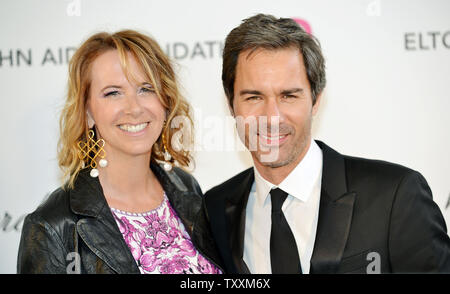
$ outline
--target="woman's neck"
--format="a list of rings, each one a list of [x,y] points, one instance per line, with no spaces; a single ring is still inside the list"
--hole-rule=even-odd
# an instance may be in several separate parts
[[[103,189],[104,194],[109,204],[116,203],[114,206],[122,206],[131,207],[138,206],[151,207],[160,203],[162,199],[162,189],[157,178],[150,169],[150,163],[151,155],[150,153],[137,156],[133,156],[125,154],[112,154],[108,152],[108,166],[104,168],[99,167],[99,179]]]

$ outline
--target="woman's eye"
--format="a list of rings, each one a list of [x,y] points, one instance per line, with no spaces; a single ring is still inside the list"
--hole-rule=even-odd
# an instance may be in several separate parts
[[[153,93],[154,91],[155,90],[151,87],[143,87],[139,90],[142,92],[147,93]]]
[[[106,92],[104,95],[104,97],[113,96],[117,96],[119,93],[119,91],[108,91],[110,92]]]

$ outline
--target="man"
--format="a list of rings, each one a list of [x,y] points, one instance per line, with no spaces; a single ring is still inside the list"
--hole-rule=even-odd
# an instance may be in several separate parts
[[[320,104],[321,95],[326,83],[324,61],[318,41],[308,34],[291,19],[278,19],[272,16],[260,14],[245,20],[227,36],[224,49],[222,79],[230,108],[236,119],[240,136],[252,155],[254,166],[208,191],[205,196],[205,212],[209,218],[215,240],[228,273],[337,273],[450,272],[450,242],[443,217],[424,178],[417,172],[396,164],[341,155],[322,142],[311,140],[311,124]]]

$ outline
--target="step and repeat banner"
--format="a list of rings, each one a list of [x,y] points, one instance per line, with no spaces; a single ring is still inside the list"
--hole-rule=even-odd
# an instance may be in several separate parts
[[[320,40],[326,60],[328,82],[320,109],[313,124],[313,136],[344,154],[395,162],[420,171],[427,180],[448,224],[450,224],[450,95],[448,89],[450,82],[450,0],[367,0],[275,1],[257,0],[241,1],[233,0],[221,1],[199,0],[190,1],[46,0],[1,0],[0,7],[0,123],[2,127],[0,163],[0,273],[15,273],[18,246],[24,216],[34,210],[47,195],[59,186],[60,171],[56,159],[59,114],[65,100],[68,62],[76,49],[89,35],[101,31],[112,32],[123,29],[135,29],[153,36],[174,62],[184,94],[194,109],[196,138],[194,174],[204,191],[224,181],[252,164],[251,158],[237,139],[233,120],[230,116],[221,82],[221,55],[226,35],[245,18],[261,12],[294,19]]]

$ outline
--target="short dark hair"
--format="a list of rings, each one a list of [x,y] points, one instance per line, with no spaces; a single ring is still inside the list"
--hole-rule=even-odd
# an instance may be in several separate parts
[[[271,15],[263,14],[259,14],[243,20],[241,24],[230,32],[226,38],[223,53],[222,82],[230,107],[233,108],[234,87],[238,57],[241,52],[249,49],[251,50],[262,49],[273,50],[291,47],[297,47],[302,54],[306,70],[308,80],[311,86],[313,105],[315,104],[317,97],[322,91],[326,85],[325,66],[325,61],[321,51],[320,43],[316,38],[308,33],[296,23],[293,19],[287,18],[277,18]]]

